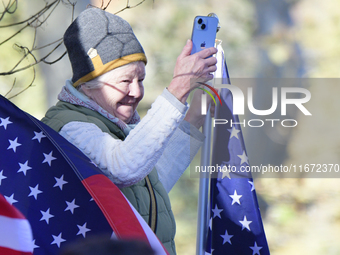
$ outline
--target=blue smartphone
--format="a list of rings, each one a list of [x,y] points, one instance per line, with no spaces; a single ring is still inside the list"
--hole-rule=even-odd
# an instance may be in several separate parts
[[[192,35],[191,39],[193,43],[193,47],[191,53],[192,54],[193,54],[202,50],[206,48],[213,47],[214,47],[215,43],[216,36],[218,23],[218,19],[216,17],[204,16],[196,16],[194,20]]]

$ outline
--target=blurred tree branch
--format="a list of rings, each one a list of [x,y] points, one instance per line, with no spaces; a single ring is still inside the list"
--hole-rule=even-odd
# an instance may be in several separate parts
[[[18,36],[21,33],[25,30],[33,29],[33,38],[29,47],[27,41],[25,44],[17,43],[12,44],[14,49],[21,53],[22,57],[11,67],[6,71],[0,70],[0,76],[9,76],[25,70],[32,69],[33,73],[33,78],[29,85],[24,88],[13,96],[9,97],[10,99],[20,94],[32,86],[36,77],[36,73],[35,66],[40,63],[51,65],[62,59],[68,52],[65,51],[54,59],[49,61],[49,59],[63,43],[63,39],[62,37],[39,47],[36,45],[38,29],[42,27],[42,25],[46,23],[57,7],[61,4],[71,9],[71,15],[70,24],[74,19],[74,11],[76,3],[75,1],[67,0],[52,0],[54,1],[42,0],[46,3],[41,9],[37,11],[29,17],[19,21],[10,22],[7,24],[0,24],[0,31],[6,29],[13,27],[16,28],[15,32],[4,39],[0,38],[0,51],[2,46]],[[4,23],[6,17],[15,14],[18,8],[18,0],[8,0],[6,5],[2,0],[4,8],[2,12],[0,12],[0,22]],[[117,14],[128,9],[135,8],[147,0],[142,0],[138,3],[134,5],[130,5],[130,1],[126,0],[126,6],[114,13]],[[105,10],[113,2],[110,0],[104,5],[105,0],[101,0],[101,3],[99,7],[90,4],[89,7],[99,8]],[[6,96],[11,92],[16,85],[16,79],[15,77],[13,83],[10,89],[6,94]],[[50,47],[51,49],[46,53],[42,54],[42,50]],[[1,31],[0,34],[4,34]]]

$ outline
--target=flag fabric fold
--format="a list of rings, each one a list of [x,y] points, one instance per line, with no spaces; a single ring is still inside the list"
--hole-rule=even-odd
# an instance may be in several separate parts
[[[232,106],[232,93],[226,88],[220,89],[220,96],[222,100],[222,105],[218,105],[215,115],[215,119],[221,119],[228,120],[228,124],[214,126],[214,131],[212,161],[212,166],[218,165],[224,170],[218,173],[216,177],[211,179],[210,188],[210,215],[206,253],[216,255],[222,254],[253,255],[265,255],[269,254],[269,250],[260,213],[253,181],[250,173],[244,173],[240,171],[241,166],[248,166],[248,159],[243,139],[242,132],[237,115],[233,115]],[[218,61],[218,70],[221,74],[222,84],[230,84],[229,77],[222,47],[219,44],[217,57]],[[231,119],[233,126],[229,125]]]
[[[34,254],[57,254],[62,246],[69,242],[95,235],[105,235],[109,237],[144,240],[150,244],[157,254],[167,254],[167,252],[143,219],[120,191],[84,154],[53,130],[30,115],[22,111],[6,99],[0,95],[0,193],[4,196],[8,203],[16,207],[27,219],[31,225],[33,236],[31,244],[34,250]]]

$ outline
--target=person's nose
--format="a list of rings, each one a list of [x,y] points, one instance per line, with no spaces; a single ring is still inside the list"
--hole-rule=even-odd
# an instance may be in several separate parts
[[[133,81],[130,85],[129,96],[131,96],[137,98],[141,96],[142,96],[143,91],[143,87],[142,83],[137,80],[133,80]]]

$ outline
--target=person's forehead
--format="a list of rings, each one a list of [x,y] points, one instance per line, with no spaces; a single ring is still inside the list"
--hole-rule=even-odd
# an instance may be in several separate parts
[[[139,62],[133,62],[123,66],[119,67],[108,72],[108,75],[114,77],[124,75],[143,75],[145,72],[145,64],[141,61],[137,61]]]

